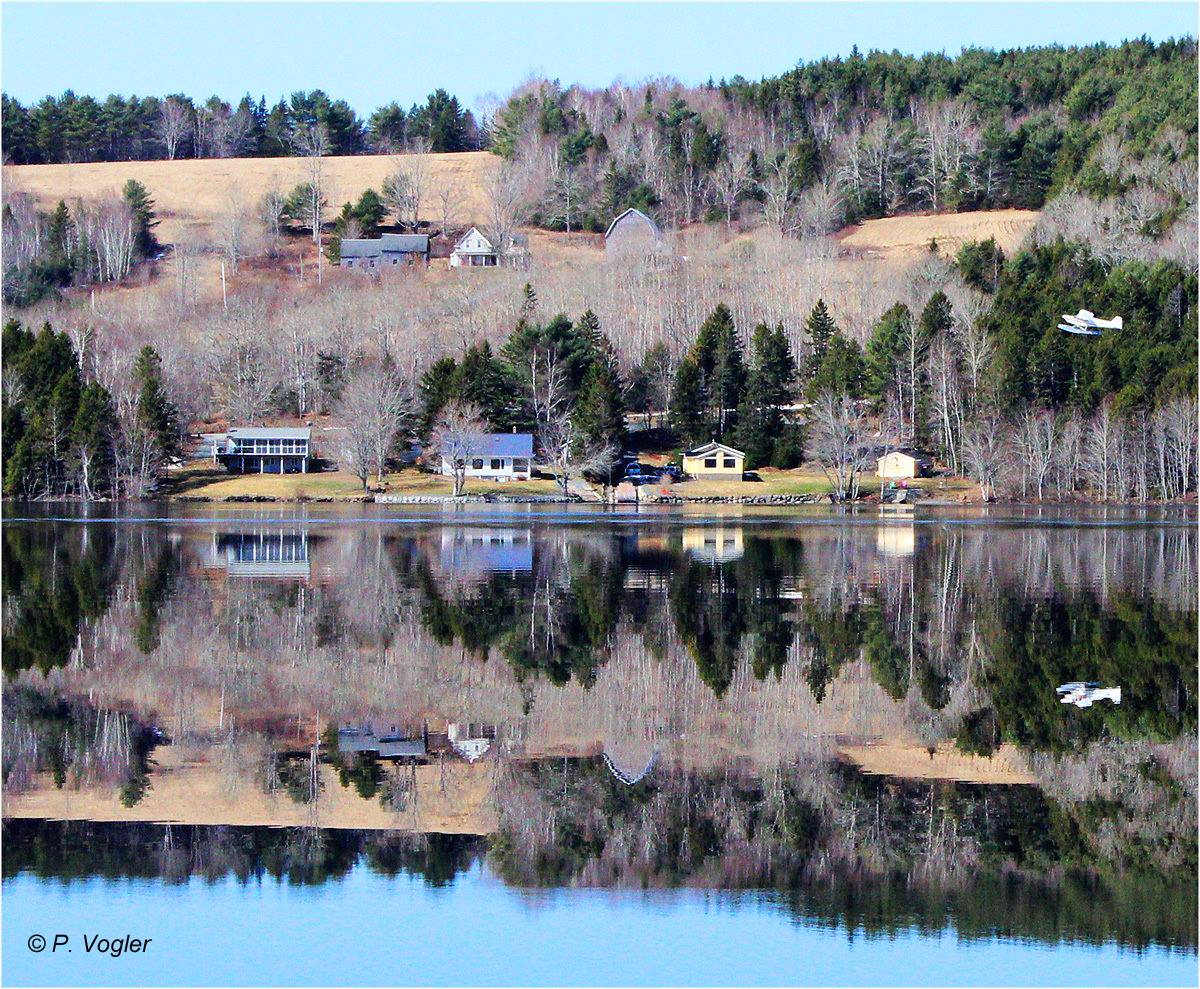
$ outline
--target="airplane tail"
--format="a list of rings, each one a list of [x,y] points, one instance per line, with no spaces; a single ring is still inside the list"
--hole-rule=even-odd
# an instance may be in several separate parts
[[[1114,329],[1119,330],[1123,329],[1123,317],[1119,316],[1115,316],[1111,321]]]

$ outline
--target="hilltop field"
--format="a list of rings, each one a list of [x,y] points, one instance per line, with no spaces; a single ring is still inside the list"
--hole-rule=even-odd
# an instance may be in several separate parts
[[[58,200],[91,199],[117,194],[130,177],[145,184],[155,202],[160,223],[155,233],[164,245],[184,241],[199,245],[212,241],[214,224],[233,201],[252,208],[272,187],[286,191],[307,178],[307,159],[289,158],[248,158],[7,166],[3,169],[6,189],[30,193],[43,209],[51,209]],[[934,239],[943,253],[952,255],[965,241],[992,238],[1011,255],[1036,222],[1037,211],[1005,209],[954,214],[910,215],[871,220],[844,229],[836,238],[847,259],[907,264],[927,250]],[[427,155],[427,199],[432,210],[435,197],[448,186],[457,192],[459,224],[483,223],[487,214],[485,183],[501,162],[490,152]],[[403,156],[374,155],[324,158],[322,167],[332,216],[343,202],[354,200],[368,188],[378,189]],[[535,257],[552,266],[601,260],[602,237],[592,234],[555,234],[534,230],[530,244]],[[752,232],[734,240],[756,237]]]
[[[160,242],[169,244],[182,239],[202,242],[210,238],[213,222],[234,201],[252,207],[273,187],[285,192],[308,179],[308,158],[287,157],[283,158],[239,158],[6,166],[4,172],[5,189],[29,192],[45,210],[53,207],[58,200],[91,199],[118,194],[126,181],[134,178],[146,186],[155,202],[160,223],[156,233]],[[454,187],[460,198],[463,217],[481,218],[485,212],[483,187],[486,177],[499,166],[499,159],[486,151],[427,155],[429,204],[446,186]],[[374,155],[323,158],[322,167],[331,216],[344,202],[355,199],[369,187],[378,190],[401,156]]]

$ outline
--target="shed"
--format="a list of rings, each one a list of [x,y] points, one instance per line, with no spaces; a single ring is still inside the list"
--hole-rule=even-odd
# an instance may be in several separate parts
[[[715,441],[710,442],[685,452],[683,456],[683,469],[685,473],[699,479],[716,479],[741,480],[744,469],[745,453],[729,446]]]
[[[892,450],[877,459],[877,474],[879,478],[887,480],[909,479],[926,476],[933,466],[932,459],[915,451],[907,450]]]

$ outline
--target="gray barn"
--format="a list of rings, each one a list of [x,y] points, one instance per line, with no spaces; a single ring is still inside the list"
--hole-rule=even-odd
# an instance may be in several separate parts
[[[426,234],[401,234],[387,233],[376,239],[342,239],[340,247],[340,266],[344,268],[377,269],[428,263],[430,254],[430,237]]]
[[[605,254],[610,257],[628,254],[656,254],[662,250],[662,237],[661,232],[654,220],[636,208],[629,208],[615,218],[610,224],[605,234]]]

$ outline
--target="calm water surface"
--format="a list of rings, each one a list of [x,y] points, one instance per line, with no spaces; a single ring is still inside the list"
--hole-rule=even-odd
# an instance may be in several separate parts
[[[150,506],[132,516],[82,519],[66,509],[9,512],[3,527],[6,809],[34,799],[59,799],[67,817],[80,793],[106,794],[109,824],[5,820],[3,962],[7,984],[871,984],[1196,985],[1196,535],[1193,518],[1171,513],[955,512],[882,522],[875,516],[618,514],[481,508],[455,514],[212,509],[196,514]],[[185,799],[195,765],[219,773],[227,792],[269,797],[290,816],[274,829],[150,824],[200,813]],[[1082,710],[1059,703],[1053,687],[1072,679],[1122,686],[1123,701]],[[95,932],[154,938],[149,954],[99,958],[83,953],[81,935]],[[403,757],[353,741],[366,726],[406,739]],[[72,953],[30,953],[27,937],[72,934]],[[855,760],[886,751],[899,761],[882,775],[863,775]],[[461,836],[413,835],[450,810]],[[928,779],[922,760],[952,770]]]

